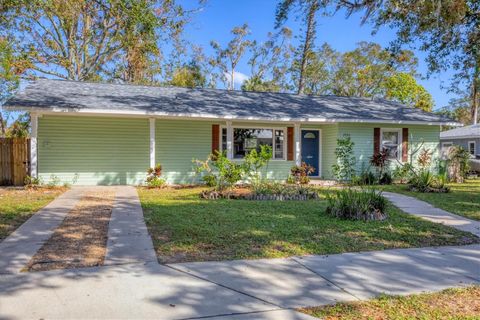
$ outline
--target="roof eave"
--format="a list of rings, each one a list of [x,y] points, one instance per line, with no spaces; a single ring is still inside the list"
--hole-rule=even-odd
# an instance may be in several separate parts
[[[295,118],[281,117],[277,118],[257,117],[245,117],[229,115],[225,115],[221,116],[213,114],[173,113],[163,112],[152,112],[137,110],[123,110],[99,109],[66,107],[62,108],[58,107],[21,107],[10,104],[3,109],[19,111],[19,110],[43,114],[63,114],[67,113],[71,114],[90,115],[108,115],[151,117],[166,118],[176,118],[199,119],[210,120],[219,119],[226,120],[249,121],[279,122],[318,123],[372,123],[422,125],[436,125],[461,126],[462,124],[452,121],[419,121],[397,120],[381,120],[354,118],[350,118],[346,119],[338,118],[333,119],[329,118]]]

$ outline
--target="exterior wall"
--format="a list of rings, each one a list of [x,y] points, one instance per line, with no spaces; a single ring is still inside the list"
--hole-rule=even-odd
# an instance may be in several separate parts
[[[432,162],[439,158],[439,136],[440,130],[439,126],[415,125],[359,124],[348,124],[344,123],[339,125],[338,136],[339,138],[348,133],[355,144],[354,151],[357,161],[356,169],[358,173],[368,168],[369,166],[369,160],[373,153],[373,132],[375,127],[386,128],[409,128],[409,159],[415,160],[419,152],[415,152],[415,150],[426,148],[433,151]],[[395,161],[391,161],[392,166],[399,164]]]
[[[47,183],[53,174],[63,182],[72,183],[78,175],[77,185],[111,184],[140,184],[144,182],[149,162],[149,118],[102,117],[59,115],[44,115],[39,118],[38,135],[38,175]],[[200,177],[194,175],[192,159],[205,160],[211,151],[212,138],[211,133],[212,124],[226,125],[224,121],[176,120],[157,119],[155,131],[156,145],[155,154],[156,162],[163,165],[163,175],[169,183],[195,183],[200,181]],[[394,128],[409,127],[409,152],[417,148],[423,141],[423,146],[438,151],[439,141],[439,127],[418,125],[414,126],[359,124],[329,124],[315,125],[303,124],[300,129],[321,129],[321,177],[327,179],[333,178],[331,169],[336,160],[334,153],[337,138],[349,133],[355,143],[355,155],[357,159],[357,171],[367,168],[369,159],[373,152],[373,127]],[[271,160],[268,167],[264,169],[264,175],[270,179],[282,181],[286,179],[295,161]],[[245,126],[286,127],[286,124],[280,124],[244,122],[232,122],[233,126]]]
[[[38,169],[39,175],[46,183],[51,179],[51,175],[57,176],[62,183],[73,183],[75,175],[79,175],[76,184],[80,185],[113,184],[141,184],[145,179],[146,170],[149,165],[149,124],[146,118],[138,119],[114,117],[64,116],[43,115],[39,118],[38,133]]]
[[[442,144],[444,142],[450,142],[454,144],[454,145],[458,145],[461,146],[467,150],[468,150],[468,142],[473,141],[474,141],[476,142],[476,146],[475,155],[480,155],[480,138],[464,138],[458,139],[446,138],[442,138],[441,140]]]

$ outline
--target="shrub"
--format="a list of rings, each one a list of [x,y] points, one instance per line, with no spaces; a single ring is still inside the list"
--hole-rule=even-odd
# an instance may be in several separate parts
[[[163,167],[159,164],[158,163],[155,167],[147,169],[147,174],[146,183],[149,188],[160,188],[166,185],[166,181],[165,180],[161,178],[162,168]]]
[[[469,170],[470,170],[469,165],[469,160],[471,156],[467,150],[459,146],[454,146],[449,149],[447,164],[448,162],[447,172],[448,170],[448,176],[451,181],[459,183],[463,183],[466,176]]]
[[[277,182],[263,182],[256,185],[252,186],[252,190],[254,195],[274,196],[281,196],[282,200],[294,199],[298,196],[306,196],[305,199],[314,199],[318,198],[318,194],[314,188],[309,186],[297,184],[298,185],[288,185]]]
[[[405,183],[409,181],[414,173],[415,173],[415,169],[413,165],[409,162],[405,163],[403,163],[398,165],[394,170],[392,174],[394,178],[400,180],[400,183]]]
[[[264,167],[268,167],[268,162],[272,159],[273,155],[273,150],[271,146],[267,145],[260,145],[260,152],[254,149],[247,153],[248,154],[244,157],[243,168],[245,173],[250,179],[253,184],[258,184],[262,179],[260,170]]]
[[[28,188],[36,188],[42,185],[42,181],[40,177],[36,177],[26,176],[24,180],[25,187]]]
[[[289,177],[287,179],[287,183],[298,184],[308,184],[310,181],[309,175],[310,175],[315,171],[314,167],[313,167],[309,165],[304,162],[302,162],[301,166],[294,166],[291,168]]]
[[[210,154],[206,161],[193,160],[196,166],[194,169],[197,174],[205,174],[202,178],[208,185],[212,186],[217,190],[224,190],[231,187],[243,178],[245,171],[245,166],[236,163],[227,158],[226,152],[221,153],[217,152],[216,154]]]
[[[376,153],[374,153],[370,159],[370,164],[375,167],[377,175],[377,181],[381,184],[391,184],[392,182],[392,176],[390,172],[388,170],[390,162],[388,151],[384,149],[380,152]]]
[[[429,170],[423,169],[417,174],[412,177],[409,182],[409,187],[411,191],[415,191],[424,193],[431,192],[449,192],[449,188],[446,185],[446,180],[447,180],[445,175],[436,175],[432,174]]]
[[[356,161],[353,150],[354,144],[351,140],[350,136],[346,135],[342,138],[337,140],[337,146],[334,153],[337,159],[337,163],[332,166],[332,171],[336,179],[342,181],[351,180],[355,173],[355,169],[354,169]]]
[[[366,185],[373,185],[377,183],[377,178],[374,173],[369,170],[363,170],[360,175],[353,177],[352,182],[353,185],[361,185],[359,186]]]
[[[338,218],[354,220],[361,220],[365,221],[374,220],[384,220],[386,217],[385,210],[387,206],[387,200],[382,195],[382,194],[374,189],[368,189],[354,190],[353,187],[336,191],[332,194],[327,195],[327,213],[328,213]]]

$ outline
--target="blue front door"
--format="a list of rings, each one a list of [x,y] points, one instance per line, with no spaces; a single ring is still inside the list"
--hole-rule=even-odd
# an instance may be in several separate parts
[[[302,130],[301,147],[301,155],[302,161],[311,166],[315,168],[315,171],[310,175],[315,176],[319,175],[319,130]]]

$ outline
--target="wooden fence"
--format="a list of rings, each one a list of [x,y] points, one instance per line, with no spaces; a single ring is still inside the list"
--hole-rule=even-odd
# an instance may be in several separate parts
[[[26,177],[29,173],[30,167],[30,138],[0,138],[0,185],[12,185],[19,186],[23,185]]]

